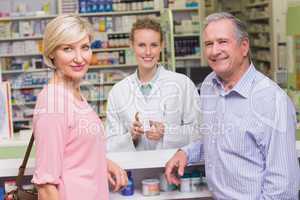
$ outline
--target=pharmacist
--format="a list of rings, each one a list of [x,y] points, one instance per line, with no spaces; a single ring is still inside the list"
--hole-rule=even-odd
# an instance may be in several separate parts
[[[107,147],[108,151],[124,151],[149,150],[182,147],[198,137],[196,125],[199,118],[199,111],[197,101],[199,97],[196,87],[189,78],[184,75],[166,70],[163,66],[158,63],[163,45],[163,34],[159,23],[150,18],[137,19],[131,31],[131,43],[138,65],[136,72],[118,83],[113,87],[109,94],[108,100],[107,123]]]
[[[182,175],[186,165],[204,158],[205,164],[206,176],[209,188],[215,199],[241,199],[245,200],[280,199],[298,199],[299,179],[299,165],[297,160],[295,136],[296,123],[294,106],[284,91],[277,86],[274,82],[256,70],[249,57],[249,39],[244,23],[228,13],[216,13],[207,17],[204,27],[204,52],[209,64],[213,71],[205,80],[201,88],[201,102],[202,120],[201,125],[203,136],[203,141],[197,141],[179,150],[168,162],[166,166],[166,175],[169,182],[179,184],[179,180],[171,172],[178,167],[177,172]]]

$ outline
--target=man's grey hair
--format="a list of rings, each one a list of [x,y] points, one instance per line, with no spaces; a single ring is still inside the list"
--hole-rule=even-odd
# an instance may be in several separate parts
[[[248,39],[249,43],[250,43],[249,35],[247,31],[247,27],[245,23],[231,14],[226,12],[218,12],[209,15],[205,18],[204,23],[203,30],[212,22],[214,22],[225,19],[229,20],[234,24],[236,28],[235,33],[236,31],[236,37],[238,42],[240,42],[244,39]],[[251,58],[251,53],[249,48],[249,52],[248,54],[250,60]]]
[[[212,22],[218,21],[220,20],[227,19],[231,21],[232,21],[236,28],[236,32],[238,41],[240,41],[246,38],[250,39],[249,38],[249,36],[247,30],[246,24],[231,14],[226,12],[217,12],[219,13],[214,13],[207,16],[204,22],[204,29]]]

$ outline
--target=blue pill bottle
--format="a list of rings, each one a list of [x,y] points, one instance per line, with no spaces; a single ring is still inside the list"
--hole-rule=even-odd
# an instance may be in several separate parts
[[[128,185],[124,188],[121,190],[121,194],[124,196],[132,196],[134,193],[134,181],[133,183],[132,175],[131,171],[127,171],[128,181]]]

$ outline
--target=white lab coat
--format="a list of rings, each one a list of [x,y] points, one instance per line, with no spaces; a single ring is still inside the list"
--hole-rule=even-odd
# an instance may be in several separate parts
[[[141,93],[137,76],[137,72],[127,77],[115,85],[114,85],[109,94],[108,100],[107,119],[106,129],[107,137],[107,150],[111,152],[122,151],[148,150],[174,148],[179,148],[191,142],[199,137],[199,128],[198,126],[200,118],[199,102],[199,96],[196,88],[192,81],[185,75],[169,71],[160,66],[157,71],[156,78],[153,82],[153,86],[149,95],[146,97]],[[143,123],[146,119],[163,122],[165,126],[165,132],[163,137],[158,141],[150,141],[143,135],[137,146],[134,146],[130,132],[130,128],[135,117],[136,112],[139,112],[140,119]]]

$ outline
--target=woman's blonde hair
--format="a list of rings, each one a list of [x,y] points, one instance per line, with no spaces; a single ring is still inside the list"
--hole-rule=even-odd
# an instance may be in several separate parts
[[[134,40],[134,34],[136,30],[147,29],[152,30],[160,34],[160,42],[163,42],[163,32],[162,27],[161,27],[159,22],[158,21],[154,19],[149,17],[144,17],[146,18],[141,18],[137,19],[137,20],[133,25],[131,30],[130,39],[132,43]]]
[[[53,61],[49,56],[59,46],[63,44],[68,44],[76,42],[82,39],[88,35],[91,42],[93,35],[93,30],[91,24],[87,20],[80,17],[74,14],[64,14],[58,16],[49,22],[46,27],[43,38],[43,54],[44,62],[47,66],[51,68],[55,68]]]

